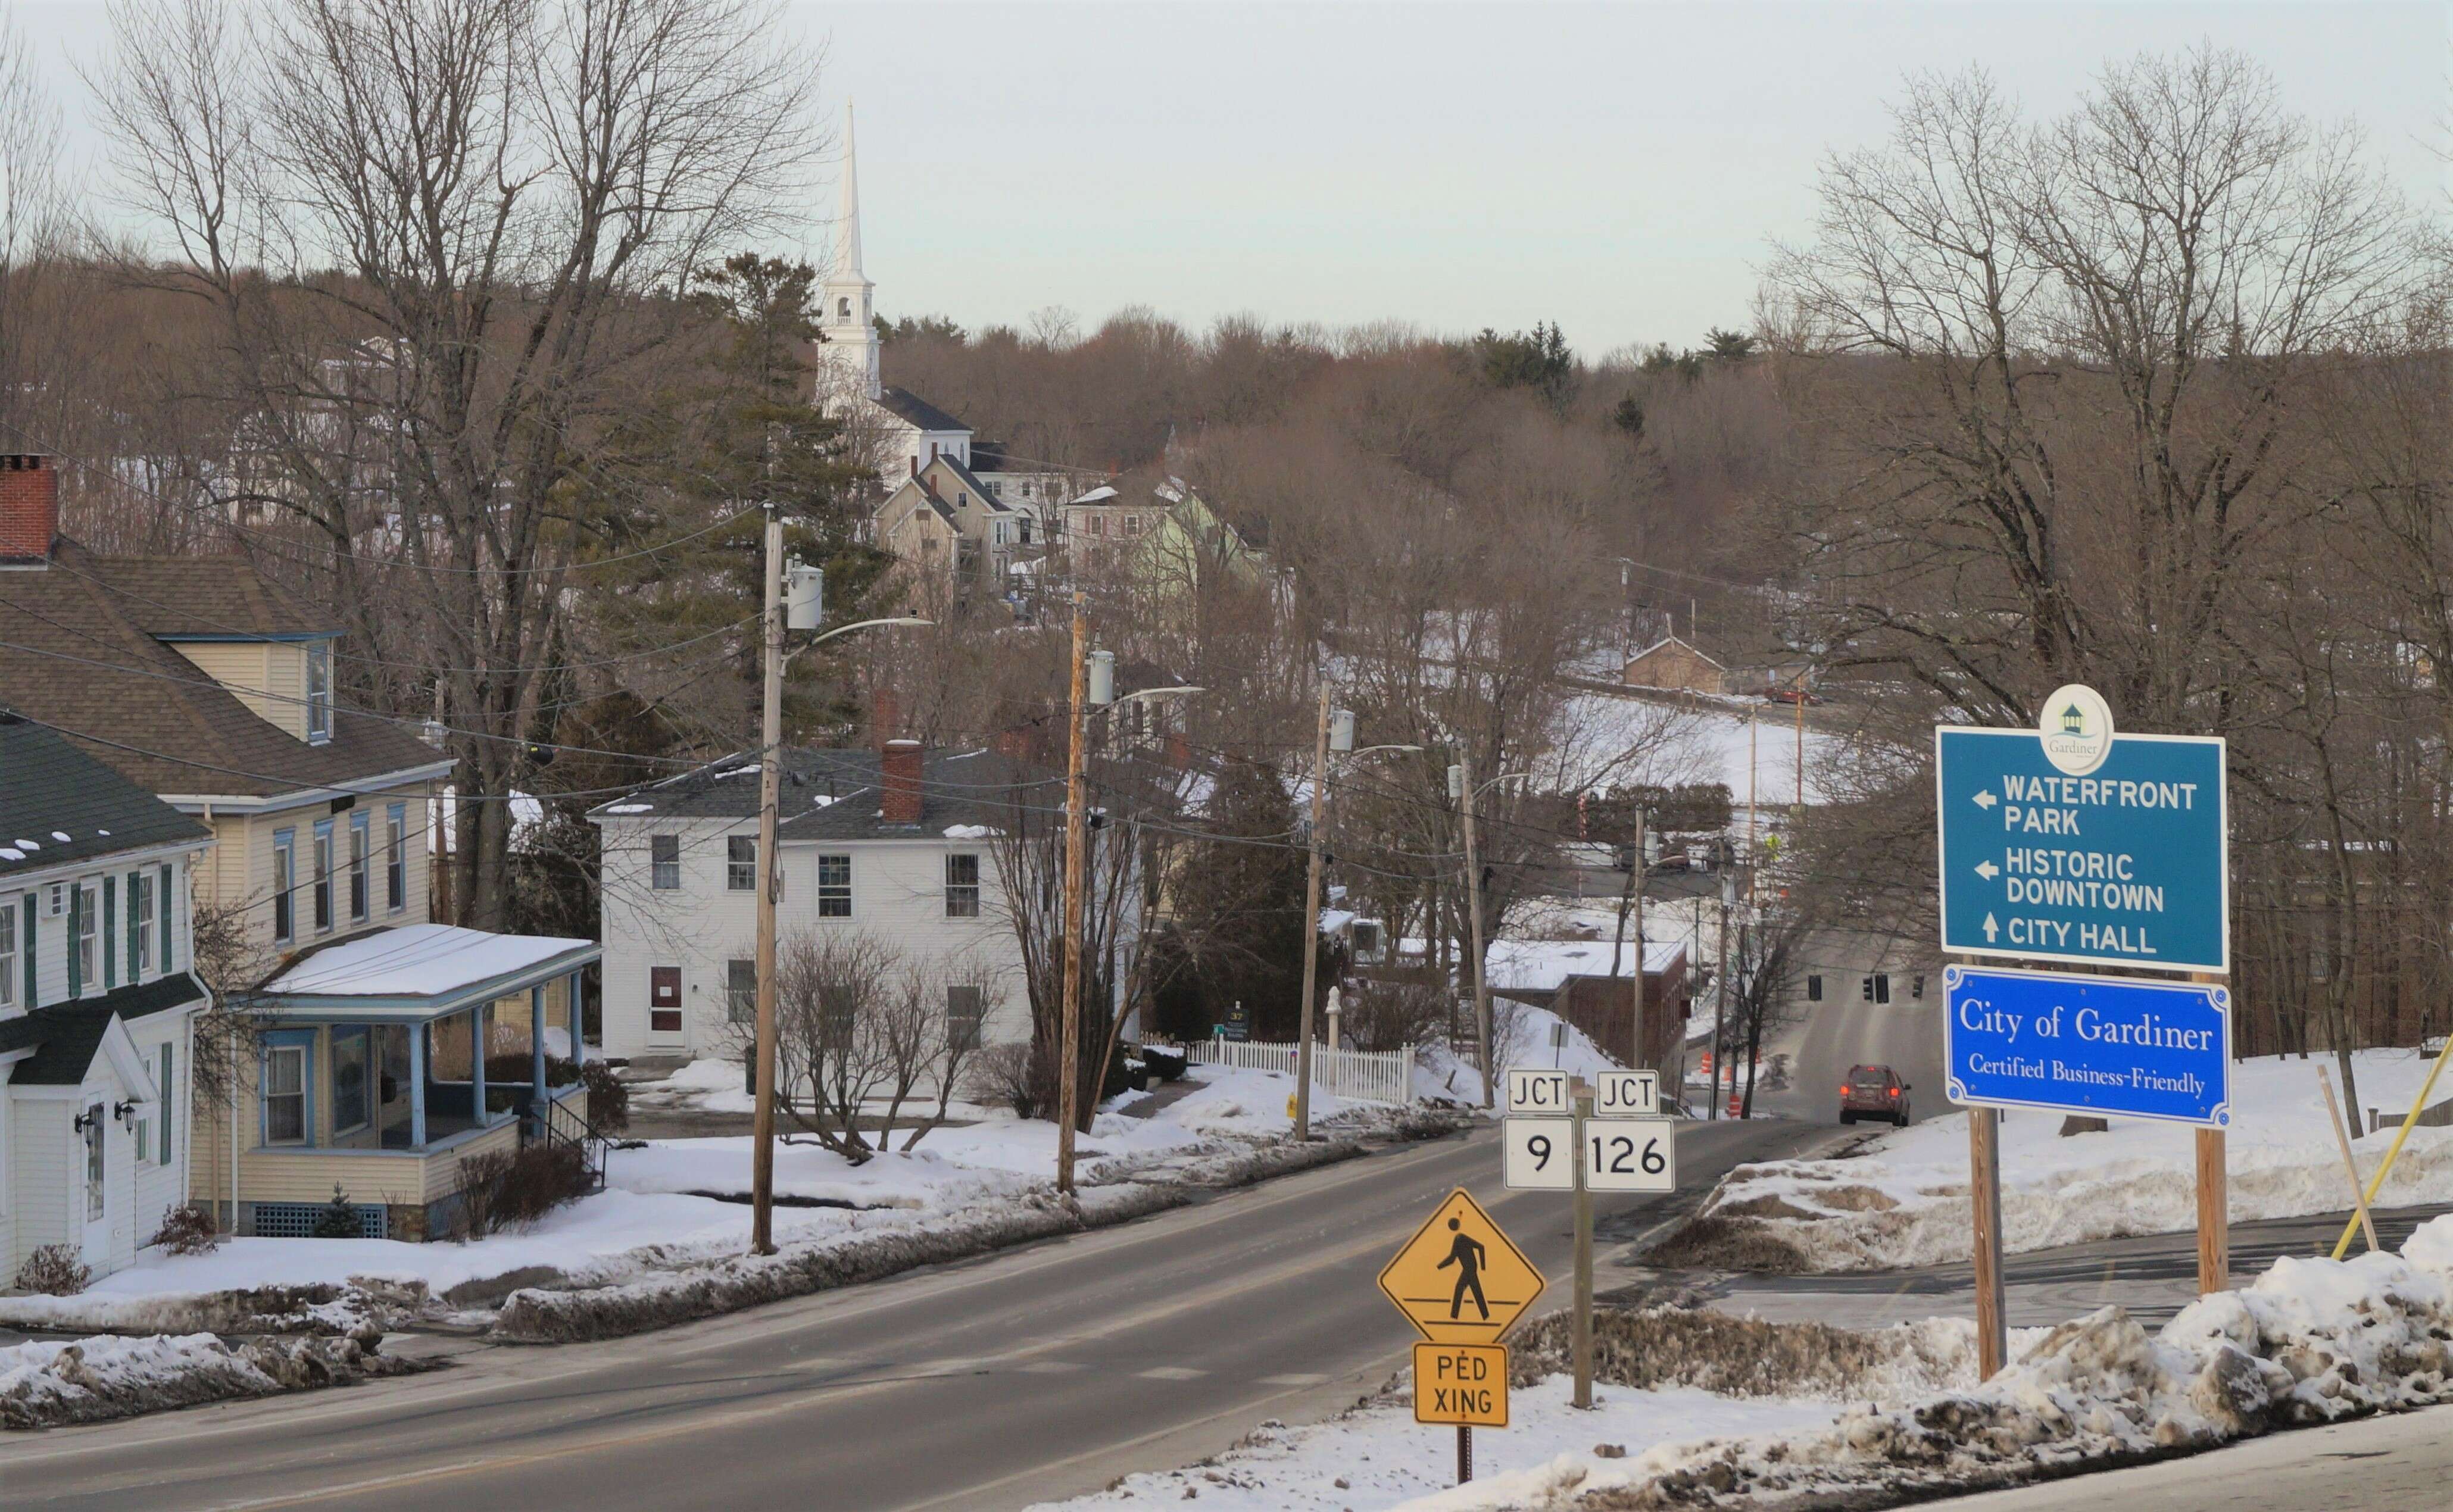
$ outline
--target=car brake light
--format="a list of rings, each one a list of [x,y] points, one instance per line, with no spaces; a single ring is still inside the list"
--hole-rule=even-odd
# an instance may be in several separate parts
[[[1897,1098],[1899,1095],[1899,1088],[1891,1088],[1887,1090],[1887,1095],[1892,1098]]]
[[[1840,1089],[1841,1095],[1845,1097],[1852,1094],[1853,1090],[1853,1086],[1848,1084],[1843,1084]]]

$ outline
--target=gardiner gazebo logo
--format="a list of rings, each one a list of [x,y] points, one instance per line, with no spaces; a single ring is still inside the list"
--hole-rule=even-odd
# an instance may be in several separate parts
[[[2044,704],[2037,728],[2044,754],[2053,766],[2066,775],[2083,776],[2097,770],[2110,753],[2113,730],[2108,705],[2093,688],[2074,684],[2058,688]]]

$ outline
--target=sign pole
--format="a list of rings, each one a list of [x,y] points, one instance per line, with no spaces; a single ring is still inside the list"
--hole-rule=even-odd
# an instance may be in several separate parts
[[[1460,1485],[1472,1481],[1472,1458],[1471,1440],[1472,1430],[1469,1425],[1460,1424],[1458,1428],[1457,1471],[1457,1481]]]
[[[1586,1144],[1594,1102],[1591,1091],[1579,1091],[1574,1101],[1575,1183],[1573,1197],[1575,1243],[1573,1282],[1573,1362],[1575,1378],[1573,1405],[1581,1410],[1592,1407],[1593,1342],[1592,1337],[1594,1205],[1586,1166]]]
[[[2006,1330],[2003,1279],[1999,1153],[1999,1110],[1981,1106],[1969,1108],[1974,1270],[1981,1381],[1989,1379],[2004,1366],[2006,1354]]]
[[[2229,1256],[2227,1197],[2227,1131],[2220,1127],[2199,1127],[2195,1132],[2199,1291],[2202,1297],[2228,1289]],[[2223,974],[2198,972],[2190,974],[2191,981],[2221,985],[2227,980]]]

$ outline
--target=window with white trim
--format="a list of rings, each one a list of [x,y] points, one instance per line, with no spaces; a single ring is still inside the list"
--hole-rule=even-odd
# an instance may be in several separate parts
[[[981,910],[980,855],[976,853],[956,852],[947,855],[945,869],[945,895],[946,916],[951,918],[977,918]]]
[[[128,926],[131,950],[131,981],[141,980],[154,965],[154,942],[155,902],[151,877],[141,871],[130,876]]]
[[[371,904],[369,868],[370,857],[370,813],[361,810],[350,816],[349,843],[349,915],[352,922],[365,922],[369,916]]]
[[[680,836],[672,834],[650,835],[651,869],[651,890],[675,890],[681,886]]]
[[[984,988],[974,984],[949,984],[947,988],[947,1034],[949,1048],[965,1051],[977,1049],[980,1044],[985,1015]]]
[[[312,873],[312,905],[314,928],[319,932],[331,930],[334,921],[333,873],[333,823],[328,819],[315,822],[313,830]]]
[[[728,836],[728,858],[727,874],[728,891],[755,891],[757,872],[756,836]]]
[[[756,1019],[757,985],[755,960],[735,958],[727,961],[727,994],[728,1021],[734,1024],[753,1024]]]
[[[329,642],[320,641],[306,648],[307,734],[310,743],[323,744],[329,740],[332,729],[331,651]]]
[[[818,915],[822,918],[849,918],[853,916],[852,873],[852,857],[848,854],[822,854],[817,861],[817,886]]]
[[[276,943],[288,943],[295,937],[294,906],[294,830],[283,829],[274,833],[272,854],[272,868],[273,936]]]
[[[73,946],[80,992],[102,990],[99,968],[99,931],[101,912],[98,881],[88,880],[77,883]]]
[[[0,902],[0,1007],[11,1006],[16,1003],[17,987],[20,972],[18,938],[18,899],[13,895]]]
[[[387,911],[397,912],[406,907],[407,845],[406,804],[392,804],[388,810],[385,868]]]

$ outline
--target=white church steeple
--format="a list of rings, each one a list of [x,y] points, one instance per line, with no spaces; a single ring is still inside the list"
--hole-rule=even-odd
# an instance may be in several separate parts
[[[833,394],[856,392],[874,401],[882,391],[878,341],[873,324],[873,286],[863,273],[852,109],[847,101],[843,132],[843,158],[833,259],[821,287],[823,343],[819,348],[818,398],[822,403]]]

